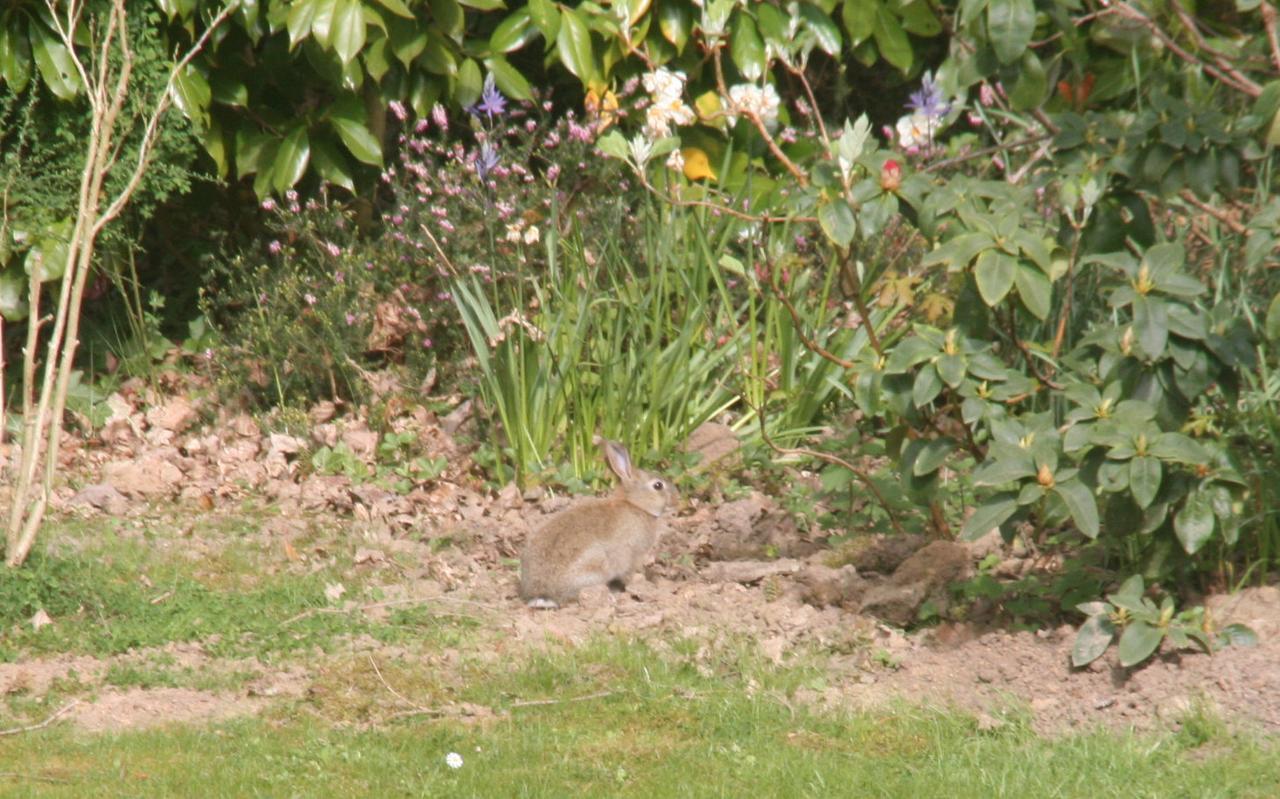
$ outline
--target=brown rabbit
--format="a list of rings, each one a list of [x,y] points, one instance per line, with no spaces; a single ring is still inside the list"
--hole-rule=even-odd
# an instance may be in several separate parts
[[[581,502],[558,514],[531,536],[522,553],[520,595],[531,607],[552,608],[576,599],[583,588],[596,585],[617,586],[641,566],[659,536],[661,525],[660,517],[676,498],[670,481],[633,468],[626,448],[617,442],[602,440],[606,460],[621,481],[612,497]]]

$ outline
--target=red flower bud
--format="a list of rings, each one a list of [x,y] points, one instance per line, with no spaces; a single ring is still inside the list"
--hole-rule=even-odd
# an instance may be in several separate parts
[[[902,177],[901,167],[897,161],[892,159],[888,159],[884,163],[881,170],[880,181],[880,185],[883,190],[887,192],[896,192],[901,185]]]

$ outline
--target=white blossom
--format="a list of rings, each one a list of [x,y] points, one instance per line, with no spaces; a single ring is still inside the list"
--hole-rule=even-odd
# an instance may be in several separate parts
[[[896,130],[901,148],[910,149],[925,146],[931,143],[934,123],[929,116],[920,113],[916,113],[900,118],[896,124]]]
[[[696,118],[692,109],[684,103],[683,96],[686,77],[683,72],[674,72],[661,68],[643,76],[643,84],[650,97],[651,103],[645,110],[645,125],[647,134],[654,140],[670,135],[670,129],[672,125],[680,126],[693,124]]]
[[[767,128],[772,129],[777,125],[781,99],[771,84],[766,84],[762,87],[751,84],[739,84],[730,88],[727,107],[731,119],[736,123],[740,115],[751,115],[761,120]]]

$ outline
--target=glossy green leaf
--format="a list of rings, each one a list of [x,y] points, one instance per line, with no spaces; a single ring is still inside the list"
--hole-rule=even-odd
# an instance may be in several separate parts
[[[765,64],[765,50],[754,21],[749,14],[740,11],[732,17],[730,40],[730,55],[734,64],[747,81],[756,81],[764,74]]]
[[[951,238],[925,255],[922,261],[922,265],[945,264],[950,271],[967,267],[976,255],[986,249],[994,247],[994,239],[986,232],[967,232]]]
[[[486,60],[486,65],[493,76],[498,89],[506,96],[519,101],[532,100],[532,88],[523,75],[504,58],[500,56],[494,56]]]
[[[295,46],[303,39],[310,35],[318,10],[320,0],[296,0],[289,8],[286,25],[289,36],[291,48]]]
[[[466,7],[481,11],[491,11],[505,8],[506,4],[504,0],[458,0],[459,4]]]
[[[538,30],[533,24],[529,9],[525,7],[517,10],[501,22],[494,30],[490,37],[489,44],[491,50],[497,53],[507,53],[520,49],[538,34]]]
[[[464,13],[457,0],[429,0],[429,5],[431,12],[432,18],[442,31],[456,39],[460,38],[464,30]]]
[[[974,511],[965,522],[961,531],[961,538],[968,541],[972,541],[982,537],[1005,522],[1017,511],[1018,507],[1016,500],[1012,495],[1005,493],[991,497]]]
[[[211,118],[210,123],[204,130],[202,138],[205,150],[216,165],[218,176],[225,179],[230,176],[230,161],[227,150],[227,142],[222,128],[216,118]]]
[[[210,75],[209,83],[213,101],[219,104],[242,108],[247,106],[250,100],[248,89],[245,83],[225,74],[216,72]]]
[[[1044,67],[1034,52],[1028,49],[1022,55],[1017,68],[1017,76],[1008,92],[1009,102],[1013,109],[1019,111],[1027,111],[1038,107],[1045,98],[1048,90],[1048,79]]]
[[[528,7],[533,24],[541,31],[549,46],[553,42],[557,42],[561,24],[559,6],[551,0],[529,0]]]
[[[1185,551],[1189,554],[1196,554],[1211,537],[1215,526],[1215,517],[1210,496],[1206,492],[1199,490],[1192,490],[1188,495],[1184,504],[1174,517],[1174,530]]]
[[[1107,614],[1099,613],[1089,617],[1079,629],[1072,650],[1071,658],[1073,667],[1079,668],[1091,663],[1103,654],[1115,638],[1116,627]]]
[[[402,0],[375,0],[381,5],[392,13],[402,18],[411,20],[416,18],[414,14]]]
[[[208,110],[212,97],[212,93],[209,82],[199,70],[190,64],[174,76],[171,91],[171,96],[175,105],[193,124],[199,130],[205,128],[209,122]]]
[[[338,4],[341,0],[309,0],[315,9],[314,15],[310,29],[311,37],[324,48],[330,48],[334,20]],[[358,0],[347,0],[347,2],[358,2]]]
[[[21,94],[30,82],[32,63],[32,55],[25,16],[18,14],[11,14],[0,30],[0,76],[14,94]]]
[[[477,62],[471,59],[465,59],[461,64],[457,73],[457,81],[454,96],[459,105],[465,107],[473,105],[479,100],[483,90],[483,78]]]
[[[69,52],[60,40],[38,23],[34,22],[30,26],[32,50],[38,70],[45,84],[56,97],[63,100],[70,100],[76,96],[81,86],[80,80]]]
[[[912,393],[912,401],[917,408],[921,408],[932,402],[941,392],[944,385],[933,364],[925,364],[917,373],[913,382]]]
[[[1277,293],[1273,298],[1269,306],[1265,319],[1264,328],[1266,337],[1272,341],[1280,340],[1280,293]]]
[[[907,35],[896,16],[883,5],[877,5],[873,29],[875,43],[882,57],[905,74],[909,72],[913,63],[914,53]]]
[[[1209,455],[1205,448],[1193,439],[1183,434],[1177,433],[1163,433],[1151,443],[1148,450],[1151,455],[1162,460],[1173,461],[1189,465],[1199,465],[1208,463]]]
[[[1130,491],[1138,507],[1142,509],[1149,507],[1154,500],[1158,492],[1162,481],[1163,469],[1161,462],[1156,458],[1148,456],[1140,456],[1132,459],[1129,464],[1129,485]]]
[[[329,183],[343,188],[349,191],[354,191],[354,181],[346,158],[331,139],[322,137],[311,142],[311,162],[316,172],[321,178]]]
[[[1220,646],[1234,646],[1244,648],[1250,648],[1258,645],[1258,634],[1245,624],[1233,623],[1225,626],[1220,632]]]
[[[978,486],[997,486],[1008,483],[1020,481],[1036,475],[1037,471],[1033,461],[1029,454],[1024,453],[1026,457],[990,457],[973,473],[973,485]]]
[[[1121,634],[1118,647],[1118,651],[1121,667],[1130,667],[1142,662],[1154,653],[1163,639],[1163,631],[1158,627],[1143,621],[1132,621]]]
[[[943,353],[935,363],[939,375],[949,387],[955,389],[960,387],[964,380],[967,372],[967,358],[961,353],[948,354]]]
[[[29,249],[24,264],[26,275],[30,278],[39,282],[59,281],[65,273],[70,252],[70,242],[73,226],[69,219],[64,219],[48,228],[35,245]]]
[[[998,305],[1005,297],[1014,284],[1018,263],[1015,258],[997,250],[985,250],[978,258],[974,266],[974,274],[979,292],[984,302],[990,307]]]
[[[862,43],[872,36],[874,32],[877,14],[880,7],[878,0],[847,0],[843,3],[842,12],[842,21],[849,38],[851,46],[856,46]]]
[[[282,140],[275,156],[273,171],[272,186],[277,191],[283,191],[295,185],[305,173],[310,159],[310,143],[306,128],[300,125]]]
[[[241,178],[257,173],[270,174],[270,168],[274,160],[275,152],[278,147],[278,141],[262,132],[248,129],[242,126],[236,133],[235,160],[237,176]]]
[[[427,41],[420,58],[420,62],[426,70],[437,75],[446,76],[456,76],[459,67],[450,42],[439,33],[430,29],[427,34]]]
[[[659,30],[662,36],[676,48],[677,53],[682,52],[688,41],[692,24],[692,16],[690,12],[690,6],[684,2],[665,2],[659,3],[657,12],[658,16]]]
[[[954,440],[946,437],[928,440],[918,453],[912,466],[912,471],[915,476],[923,476],[935,472],[943,465],[948,455],[955,450],[956,444]]]
[[[1033,0],[989,0],[987,7],[987,24],[989,40],[997,58],[1003,64],[1009,64],[1020,58],[1027,49],[1034,31],[1035,23],[1035,8]]]
[[[382,167],[382,153],[381,146],[376,138],[368,129],[362,120],[356,119],[350,116],[340,116],[336,113],[330,117],[330,122],[338,134],[347,150],[358,160],[368,165]]]
[[[11,323],[25,319],[29,315],[28,294],[28,278],[20,269],[12,268],[0,272],[0,318]]]
[[[1137,341],[1143,352],[1151,359],[1158,359],[1164,354],[1169,332],[1167,309],[1164,301],[1158,298],[1144,295],[1137,295],[1133,302],[1133,326]]]
[[[378,35],[363,49],[360,61],[364,64],[364,69],[368,76],[375,81],[381,81],[386,74],[390,71],[392,54],[389,42],[385,36]],[[354,63],[348,67],[355,67]]]
[[[1090,539],[1096,538],[1100,532],[1098,507],[1096,500],[1089,488],[1078,479],[1070,479],[1055,484],[1052,490],[1065,504],[1073,521],[1081,532]]]
[[[915,0],[903,4],[899,11],[903,28],[909,33],[923,37],[933,37],[942,32],[943,26],[928,0]],[[858,4],[855,0],[852,4]]]
[[[406,68],[427,48],[429,41],[429,34],[424,27],[393,18],[388,26],[388,36],[393,54]]]
[[[827,13],[816,5],[809,3],[802,3],[799,8],[801,17],[804,23],[813,34],[819,48],[829,55],[838,57],[843,45],[843,39],[838,28]]]
[[[818,212],[819,223],[827,237],[840,247],[848,247],[856,232],[856,220],[851,207],[842,199],[835,199],[819,207]]]
[[[1017,266],[1015,274],[1015,284],[1023,304],[1033,315],[1042,320],[1047,319],[1051,308],[1052,288],[1048,277],[1039,269],[1022,261]]]
[[[561,62],[575,77],[584,82],[588,81],[594,73],[593,50],[589,29],[578,13],[568,8],[562,8],[560,15],[560,28],[556,40],[556,48]]]
[[[366,25],[361,0],[337,0],[334,7],[331,38],[333,48],[344,65],[350,63],[364,46],[366,39]]]
[[[596,141],[596,146],[603,154],[625,162],[629,156],[629,146],[624,136],[616,130],[611,130]]]

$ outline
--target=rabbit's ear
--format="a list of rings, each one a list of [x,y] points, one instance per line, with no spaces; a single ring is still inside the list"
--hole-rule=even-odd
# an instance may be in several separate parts
[[[629,480],[632,476],[632,469],[628,450],[621,444],[604,438],[603,442],[606,458],[611,468],[620,479]]]

